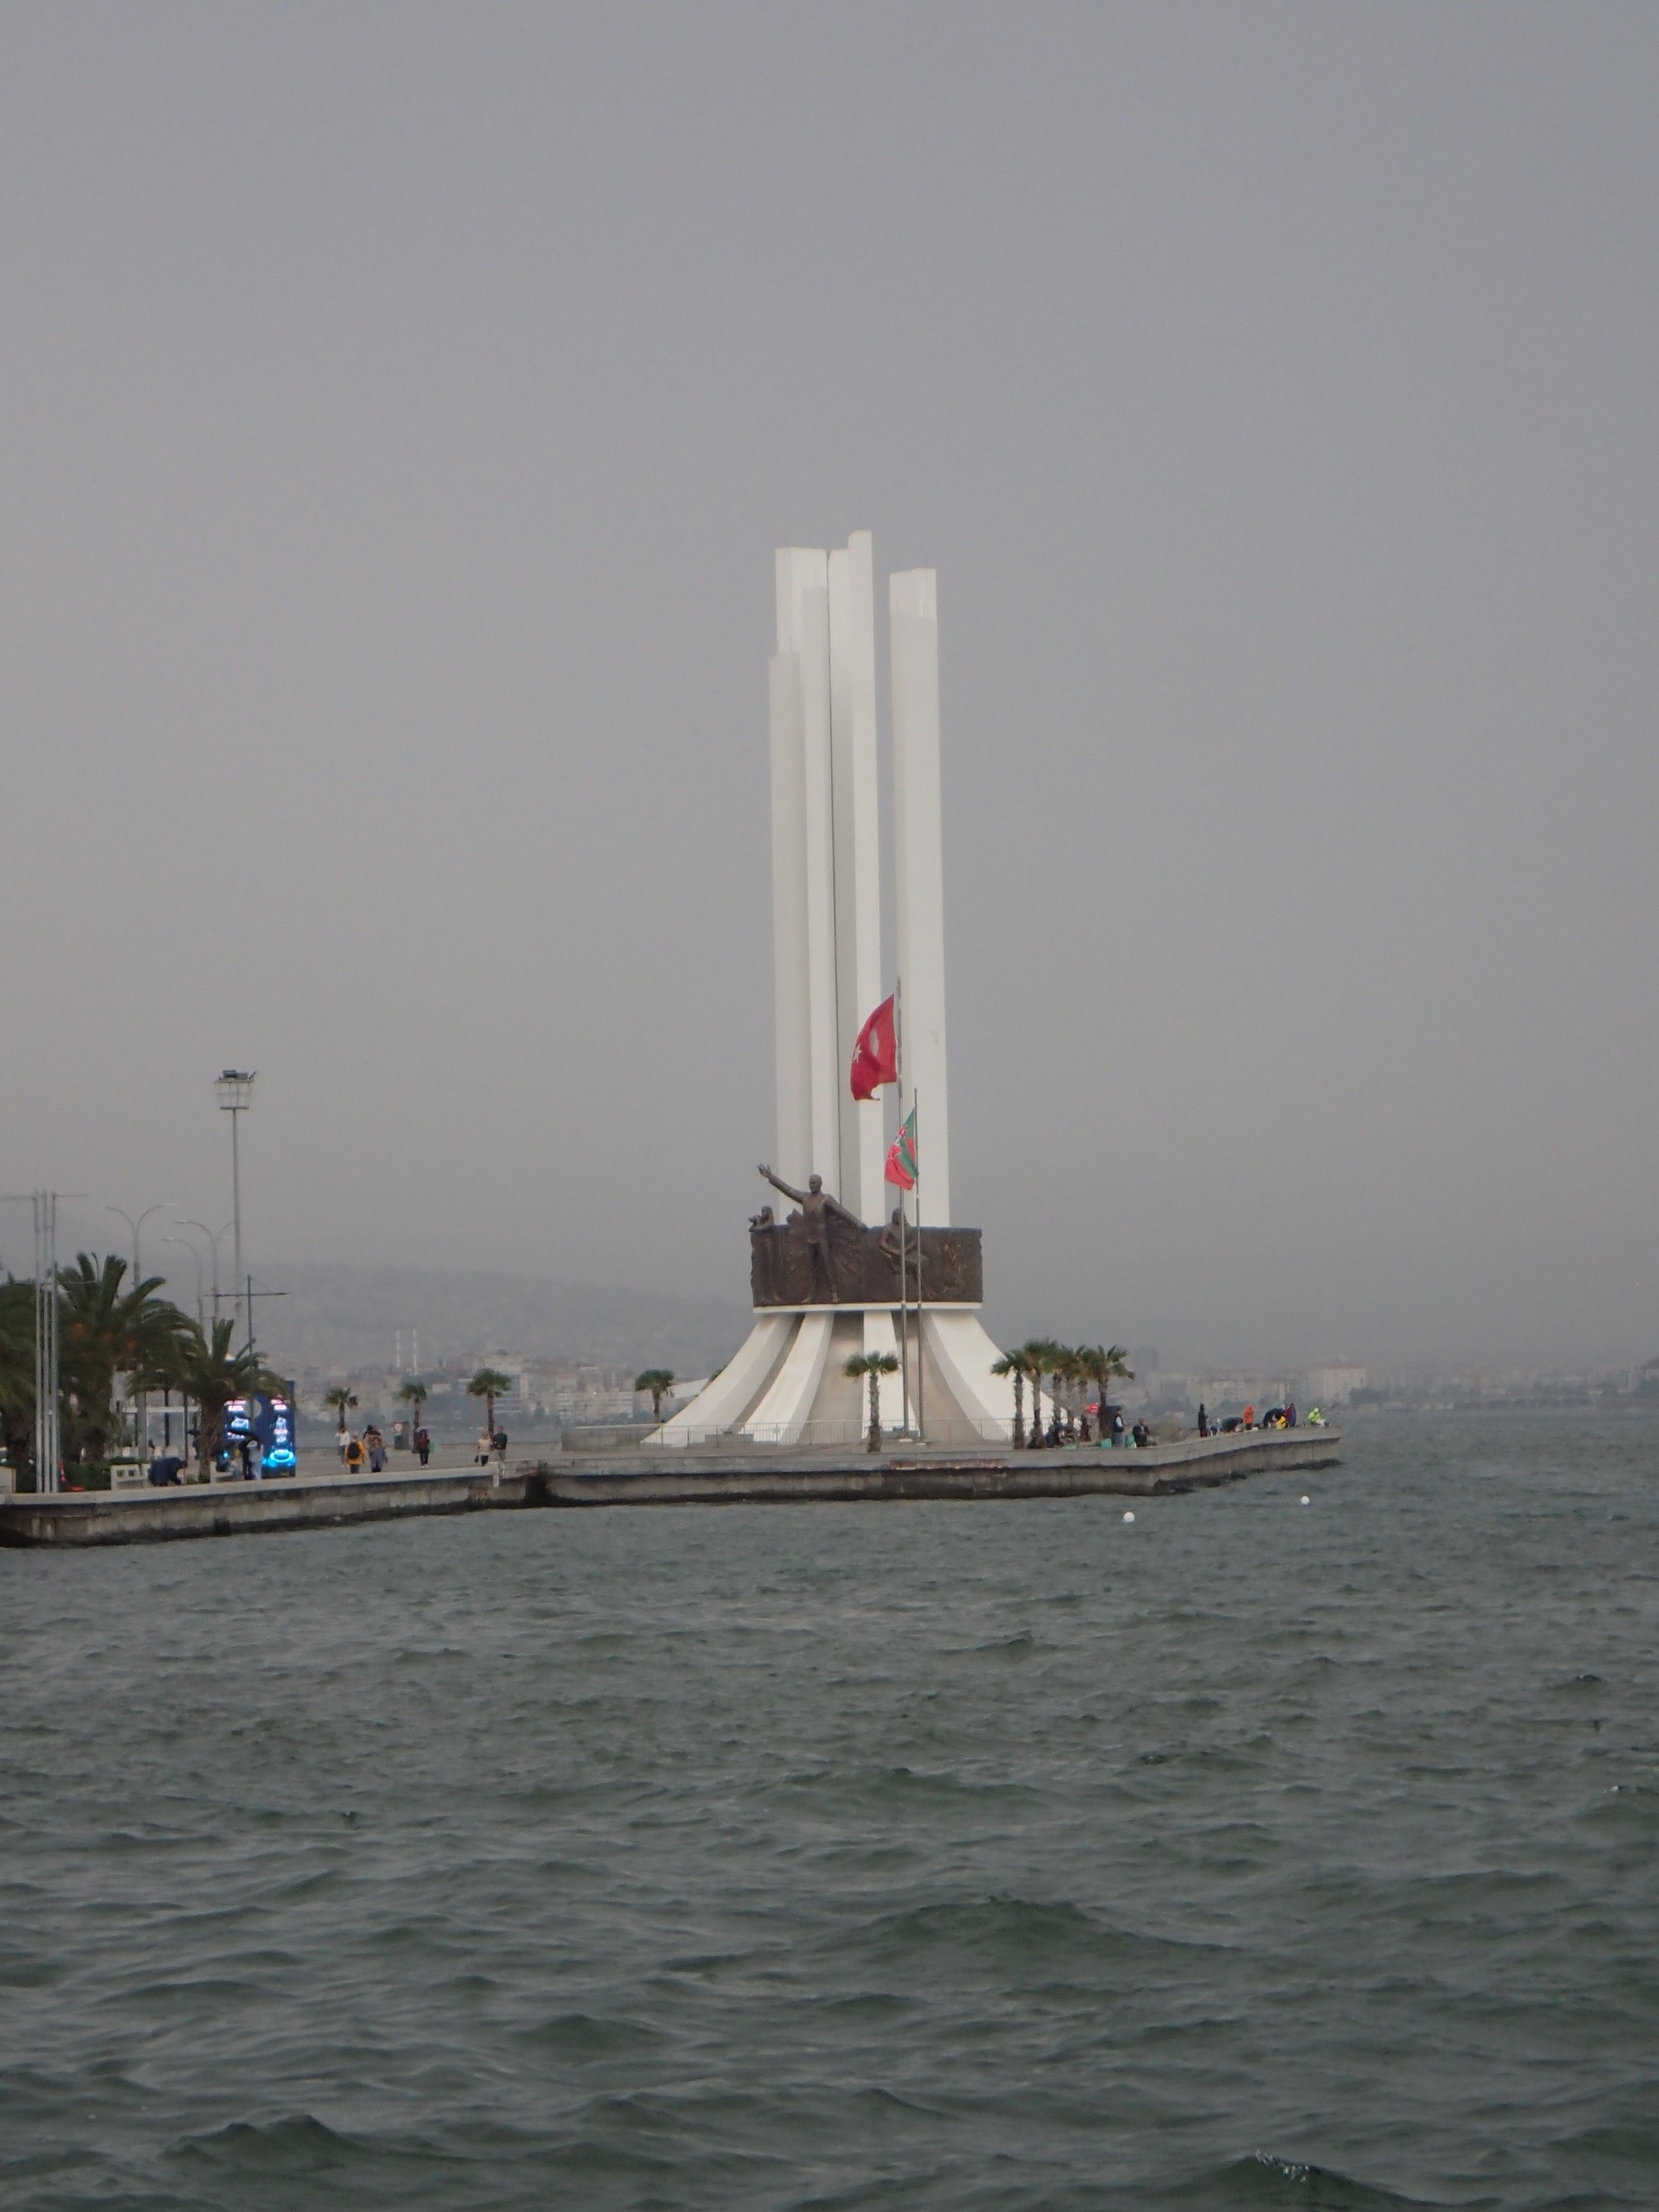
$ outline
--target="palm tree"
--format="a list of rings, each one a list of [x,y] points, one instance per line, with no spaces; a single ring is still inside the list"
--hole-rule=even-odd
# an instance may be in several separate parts
[[[429,1393],[429,1388],[419,1377],[410,1377],[402,1382],[397,1393],[398,1401],[410,1406],[411,1440],[413,1430],[421,1425],[423,1403]]]
[[[0,1432],[9,1463],[19,1470],[30,1462],[33,1442],[35,1365],[34,1362],[35,1288],[33,1280],[9,1279],[0,1288]]]
[[[1012,1376],[1014,1403],[1012,1448],[1017,1450],[1023,1447],[1024,1439],[1023,1402],[1024,1379],[1030,1371],[1030,1364],[1022,1351],[1015,1350],[1004,1354],[992,1364],[990,1372],[996,1376]]]
[[[337,1413],[337,1425],[342,1427],[348,1426],[348,1415],[360,1402],[357,1395],[344,1385],[336,1385],[325,1393],[324,1405]]]
[[[1029,1449],[1038,1449],[1043,1443],[1041,1382],[1044,1373],[1049,1371],[1052,1360],[1062,1349],[1054,1339],[1034,1337],[1026,1340],[1019,1349],[1028,1363],[1032,1382],[1033,1412],[1029,1437]]]
[[[496,1397],[506,1394],[513,1386],[513,1378],[500,1370],[482,1365],[475,1373],[467,1385],[468,1396],[485,1398],[487,1409],[487,1425],[492,1438],[495,1433],[495,1403]]]
[[[229,1316],[213,1322],[206,1333],[194,1322],[187,1322],[174,1345],[170,1358],[154,1370],[157,1376],[198,1401],[198,1456],[204,1475],[219,1450],[225,1407],[233,1399],[247,1396],[260,1389],[283,1386],[282,1379],[264,1370],[256,1352],[246,1347],[234,1352],[230,1349],[236,1320]]]
[[[1080,1347],[1076,1356],[1081,1373],[1097,1384],[1099,1395],[1099,1435],[1104,1440],[1107,1393],[1113,1380],[1133,1380],[1133,1375],[1123,1346],[1115,1344],[1109,1347],[1098,1346]]]
[[[879,1408],[879,1377],[897,1371],[899,1364],[898,1358],[891,1352],[865,1352],[850,1356],[845,1362],[843,1372],[848,1378],[856,1380],[867,1376],[869,1385],[869,1415],[867,1449],[872,1454],[880,1451],[882,1435]]]
[[[150,1277],[123,1291],[126,1261],[112,1254],[100,1259],[82,1252],[60,1279],[59,1346],[60,1365],[67,1412],[65,1456],[99,1460],[105,1455],[112,1425],[114,1379],[118,1371],[155,1375],[168,1366],[184,1332],[193,1326],[171,1302],[155,1296],[165,1279]]]
[[[653,1425],[661,1426],[661,1400],[674,1383],[675,1376],[672,1371],[660,1368],[651,1368],[636,1376],[634,1388],[636,1392],[648,1393],[652,1398]]]

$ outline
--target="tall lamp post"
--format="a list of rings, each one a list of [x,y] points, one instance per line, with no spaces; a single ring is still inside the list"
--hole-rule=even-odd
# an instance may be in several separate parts
[[[239,1121],[250,1104],[256,1073],[226,1069],[215,1082],[219,1107],[231,1115],[233,1163],[233,1216],[235,1284],[239,1291],[244,1280],[240,1194]],[[247,1341],[250,1346],[253,1340],[251,1291],[247,1305]]]

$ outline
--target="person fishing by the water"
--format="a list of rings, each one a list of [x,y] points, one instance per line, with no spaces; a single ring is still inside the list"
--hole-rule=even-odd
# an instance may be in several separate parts
[[[1207,1437],[1211,1432],[1206,1407],[1201,1401],[1198,1411],[1198,1433],[1200,1437]]]

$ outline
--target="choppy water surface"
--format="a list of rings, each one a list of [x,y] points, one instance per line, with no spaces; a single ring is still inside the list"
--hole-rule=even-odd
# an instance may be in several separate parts
[[[1651,2206],[1659,2201],[1659,1709],[1655,1672],[1659,1422],[1360,1426],[1339,1470],[1164,1502],[959,1505],[514,1515],[61,1558],[0,1553],[0,2203],[22,2208],[551,2207]]]

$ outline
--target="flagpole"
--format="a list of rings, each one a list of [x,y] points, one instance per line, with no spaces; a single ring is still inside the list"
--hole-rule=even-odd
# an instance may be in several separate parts
[[[919,1439],[925,1443],[925,1344],[923,1330],[923,1258],[920,1195],[920,1152],[919,1093],[913,1091],[911,1113],[915,1127],[912,1151],[915,1161],[915,1189],[917,1212],[916,1230],[916,1376],[917,1424]]]
[[[901,1184],[899,1209],[901,1227],[900,1271],[901,1360],[903,1428],[908,1434],[910,1428],[910,1405],[908,1319],[908,1273],[906,1194]],[[895,1051],[898,1078],[898,1111],[901,1135],[903,1124],[903,1087],[902,975],[895,980]]]

